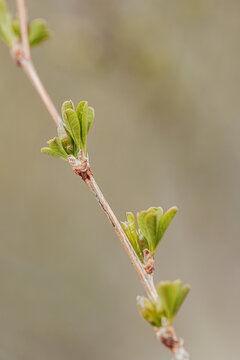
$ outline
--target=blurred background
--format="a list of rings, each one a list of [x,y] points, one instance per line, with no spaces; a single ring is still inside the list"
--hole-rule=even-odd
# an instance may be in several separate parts
[[[186,346],[194,360],[207,359],[216,360],[237,358],[239,353],[240,287],[239,244],[240,122],[240,77],[239,73],[240,43],[239,1],[195,0],[169,1],[137,0],[52,0],[32,1],[28,0],[29,18],[42,17],[46,19],[52,32],[52,39],[31,53],[42,80],[59,110],[64,99],[72,99],[76,104],[85,98],[96,110],[96,119],[89,136],[88,149],[90,160],[97,182],[119,218],[124,220],[126,210],[135,212],[153,206],[162,206],[165,210],[176,204],[179,208],[179,212],[166,234],[156,255],[157,263],[155,281],[181,279],[193,287],[175,322],[176,332],[185,339]],[[139,316],[136,305],[136,295],[143,295],[144,291],[120,243],[97,203],[84,184],[63,161],[47,157],[39,152],[47,140],[56,134],[54,123],[23,72],[13,64],[6,46],[0,42],[1,141],[0,146],[1,185],[0,300],[0,360],[155,359],[170,359],[171,355],[155,338],[152,328]],[[15,1],[8,1],[11,10],[15,12]]]

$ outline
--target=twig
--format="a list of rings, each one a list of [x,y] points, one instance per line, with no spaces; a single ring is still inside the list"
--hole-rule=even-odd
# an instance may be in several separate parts
[[[82,152],[80,149],[78,161],[74,156],[70,155],[68,157],[69,164],[77,175],[81,176],[88,187],[95,197],[118,236],[132,263],[149,297],[155,302],[157,302],[158,296],[153,280],[153,276],[147,274],[135,251],[124,232],[118,220],[97,184],[90,168],[87,157],[84,157]],[[169,325],[166,319],[165,320],[163,326],[155,329],[156,337],[167,347],[168,347],[173,354],[175,360],[190,360],[189,354],[185,351],[183,340],[177,337],[172,326]]]
[[[17,4],[20,22],[22,44],[16,42],[12,50],[12,54],[18,66],[22,67],[32,83],[42,100],[50,114],[57,127],[61,121],[61,118],[56,109],[46,90],[43,85],[35,68],[33,64],[31,59],[29,43],[28,36],[28,31],[26,19],[26,11],[25,0],[17,0]]]
[[[29,43],[28,34],[28,27],[26,9],[25,0],[17,0],[17,6],[19,15],[20,23],[21,34],[23,50],[26,60],[30,60],[31,56]]]
[[[104,197],[94,178],[92,174],[84,181],[94,195],[97,201],[98,201],[106,216],[110,222],[119,238],[133,265],[147,293],[152,300],[156,302],[158,297],[153,281],[152,275],[148,275],[144,269],[136,253],[124,232],[118,220],[112,210],[110,206]]]
[[[153,280],[152,275],[148,275],[123,230],[117,218],[113,212],[110,206],[104,197],[95,180],[89,166],[88,159],[81,154],[78,161],[73,156],[69,156],[69,162],[76,174],[80,175],[90,190],[94,195],[114,229],[118,236],[132,263],[149,297],[156,302],[158,298],[158,295]],[[28,33],[25,0],[16,0],[20,19],[22,44],[16,43],[12,49],[12,53],[17,65],[23,68],[39,95],[57,126],[62,121],[45,88],[44,87],[32,62],[28,38]],[[163,344],[171,350],[175,360],[191,360],[183,345],[183,341],[177,338],[173,328],[166,323],[162,328],[155,329],[157,337]]]

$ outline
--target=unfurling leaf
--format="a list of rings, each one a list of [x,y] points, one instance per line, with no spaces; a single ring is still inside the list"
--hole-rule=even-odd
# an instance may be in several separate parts
[[[57,129],[58,138],[54,138],[54,142],[59,141],[60,150],[53,149],[51,147],[52,141],[51,139],[49,145],[50,149],[44,148],[42,151],[51,155],[59,157],[66,159],[68,155],[73,155],[77,160],[81,149],[86,156],[86,151],[87,135],[89,131],[93,121],[94,117],[94,110],[92,107],[88,107],[88,103],[85,101],[80,102],[75,112],[74,103],[70,100],[64,102],[61,109],[62,113],[62,117],[63,121],[59,125]]]
[[[155,303],[151,301],[145,297],[140,297],[140,295],[137,299],[137,305],[140,313],[143,318],[151,325],[158,328],[161,327],[161,323],[163,314],[160,308],[158,303]]]
[[[180,280],[175,280],[177,281],[169,282],[171,281],[162,282],[158,284],[157,289],[159,296],[162,308],[164,315],[168,320],[171,323],[176,315],[182,304],[188,293],[190,289],[190,285],[186,285],[182,287],[182,281]]]
[[[58,126],[57,131],[59,139],[62,141],[63,146],[65,150],[68,154],[73,154],[74,147],[72,138],[71,137],[67,132],[67,131],[64,127],[63,123],[60,123]]]
[[[137,217],[139,228],[141,232],[146,240],[148,245],[148,249],[149,249],[153,255],[159,243],[167,228],[177,211],[176,207],[170,208],[164,215],[162,207],[153,207],[145,211],[140,212]]]
[[[64,111],[64,122],[67,130],[70,134],[73,139],[75,144],[76,144],[78,151],[81,149],[81,143],[80,130],[80,126],[78,118],[75,111],[70,108]]]
[[[72,101],[73,100],[70,100],[66,101],[62,104],[61,111],[63,119],[64,121],[65,111],[66,110],[70,109],[75,110],[74,105]]]
[[[50,148],[43,148],[42,147],[41,152],[66,160],[68,155],[63,146],[62,141],[58,138],[56,137],[48,141],[49,147]]]
[[[29,27],[29,43],[31,47],[34,46],[39,45],[50,37],[50,33],[47,27],[47,25],[45,21],[41,19],[36,19],[32,21]]]
[[[86,147],[88,128],[88,102],[86,101],[81,101],[78,105],[76,111],[79,120],[81,131],[81,137],[82,145],[82,149],[84,152],[85,155],[86,153]]]
[[[127,222],[121,222],[123,230],[128,238],[136,253],[142,262],[143,262],[143,253],[140,244],[140,240],[136,230],[135,223],[135,219],[134,215],[130,212],[127,212],[126,214],[127,218]]]
[[[87,133],[88,133],[92,125],[94,118],[95,115],[94,110],[92,107],[88,107],[88,122]]]
[[[157,246],[164,234],[178,210],[176,207],[172,207],[163,215],[161,217],[158,228],[157,233],[157,237],[158,241]]]

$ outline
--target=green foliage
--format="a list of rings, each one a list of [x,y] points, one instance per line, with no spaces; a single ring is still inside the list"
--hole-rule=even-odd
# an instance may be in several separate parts
[[[0,0],[0,36],[6,44],[10,47],[12,47],[14,42],[15,36],[12,26],[12,20],[11,16],[8,11],[7,8],[6,4],[4,0]]]
[[[123,229],[125,233],[133,247],[136,253],[142,262],[143,262],[143,249],[142,245],[140,241],[138,232],[136,230],[135,218],[133,214],[131,212],[127,212],[126,214],[127,218],[127,222],[121,222],[122,226]]]
[[[182,286],[182,282],[179,280],[177,280],[172,282],[168,281],[159,283],[157,289],[159,297],[156,303],[144,297],[138,297],[137,302],[138,308],[141,315],[149,324],[155,327],[161,327],[163,318],[167,319],[169,324],[172,324],[173,320],[175,317],[190,289],[189,285]]]
[[[9,47],[12,47],[16,39],[21,40],[20,22],[18,18],[13,19],[10,13],[8,12],[6,4],[4,0],[0,0],[0,37],[6,42]],[[40,44],[46,40],[50,37],[50,33],[48,29],[45,21],[41,19],[34,19],[30,24],[28,28],[29,41],[30,47],[35,46]]]
[[[137,296],[137,303],[138,309],[142,317],[151,325],[155,327],[161,327],[162,321],[163,313],[161,310],[159,302],[155,303],[149,300],[148,298],[139,296],[138,298]]]
[[[34,19],[30,24],[28,32],[29,32],[29,43],[31,47],[35,46],[40,44],[46,40],[49,39],[50,35],[50,34],[49,30],[45,21],[41,19]]]
[[[143,262],[143,250],[148,249],[153,256],[166,230],[177,211],[177,208],[175,207],[170,208],[164,215],[162,207],[152,207],[145,211],[141,211],[141,212],[137,214],[137,218],[139,229],[137,232],[136,228],[135,219],[133,214],[129,212],[127,214],[127,222],[121,222],[124,231],[141,261]]]
[[[58,137],[53,139],[58,146],[58,148],[54,147],[54,150],[51,146],[53,141],[48,142],[50,148],[44,148],[40,150],[43,152],[66,160],[68,155],[74,155],[77,159],[80,149],[86,156],[86,151],[87,135],[89,131],[93,121],[94,117],[94,112],[93,108],[89,107],[87,102],[85,101],[80,102],[75,112],[74,104],[71,100],[69,101],[65,101],[62,106],[62,117],[63,121],[58,127]]]
[[[54,138],[48,141],[49,148],[43,148],[40,150],[44,153],[60,158],[67,160],[67,155],[68,155],[64,148],[63,142],[57,137]]]
[[[177,280],[173,282],[168,281],[159,283],[157,287],[157,292],[158,292],[162,307],[164,314],[164,315],[168,320],[171,323],[176,315],[182,304],[188,293],[190,289],[189,285],[182,286],[182,282],[181,280]]]

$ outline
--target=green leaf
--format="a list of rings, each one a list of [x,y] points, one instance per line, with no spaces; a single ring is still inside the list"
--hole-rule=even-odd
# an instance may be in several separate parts
[[[139,213],[137,217],[138,219],[138,224],[141,231],[148,244],[148,248],[151,252],[153,254],[156,249],[157,239],[157,234],[158,222],[160,218],[162,213],[162,209],[160,208],[150,207],[147,211],[143,211]]]
[[[62,142],[63,146],[65,150],[68,154],[73,154],[74,147],[73,142],[71,137],[68,133],[63,124],[64,123],[60,123],[58,126],[57,130],[58,136]]]
[[[67,130],[70,134],[74,141],[77,147],[78,151],[82,148],[80,133],[80,126],[78,118],[76,112],[70,108],[68,108],[68,109],[64,111],[64,122]]]
[[[131,212],[127,212],[126,214],[127,218],[127,222],[125,223],[122,222],[122,226],[128,238],[140,260],[143,261],[143,254],[139,244],[139,238],[136,230],[135,223],[135,218],[133,214]]]
[[[81,101],[78,105],[76,109],[76,112],[79,120],[81,132],[81,139],[82,137],[82,117],[83,109],[86,104],[88,104],[87,101]]]
[[[65,159],[63,160],[67,160],[65,156],[64,156],[60,153],[56,152],[49,148],[43,148],[42,147],[41,152],[55,157]]]
[[[143,318],[151,325],[155,327],[161,327],[161,322],[163,314],[158,308],[158,304],[155,303],[151,301],[145,297],[137,297],[137,305],[140,313]]]
[[[88,122],[87,133],[88,133],[92,125],[95,115],[94,109],[92,107],[88,107]]]
[[[94,110],[92,107],[88,107],[88,102],[86,101],[81,101],[78,105],[76,111],[79,121],[80,124],[81,134],[82,145],[84,153],[86,154],[87,135],[90,129],[94,119]]]
[[[12,47],[14,42],[14,38],[15,38],[14,32],[12,28],[12,20],[10,15],[8,12],[5,1],[1,0],[0,1],[0,37],[5,41],[8,46]]]
[[[34,46],[41,44],[42,42],[46,40],[50,37],[50,33],[47,27],[47,25],[45,21],[41,19],[36,19],[32,21],[29,27],[29,43],[31,47]]]
[[[158,225],[157,236],[157,242],[156,246],[158,245],[160,241],[168,227],[172,220],[178,210],[176,207],[172,207],[163,215],[162,215]]]
[[[186,285],[182,287],[179,291],[178,298],[177,298],[173,308],[173,310],[172,312],[174,317],[175,317],[182,304],[185,299],[187,295],[190,290],[190,286],[188,285]]]
[[[158,284],[157,289],[161,303],[164,314],[169,321],[171,323],[176,315],[186,296],[190,289],[191,288],[187,285],[186,284],[183,288],[181,280],[177,280],[173,282],[168,281]]]
[[[65,101],[62,105],[61,110],[63,120],[64,120],[65,114],[65,110],[70,109],[75,110],[74,107],[74,105],[72,101],[71,100],[67,100],[69,101]]]
[[[67,155],[68,155],[64,148],[62,143],[60,139],[57,137],[56,137],[52,139],[48,141],[48,142],[50,149],[56,153],[62,154],[60,155],[65,158],[66,159],[67,159]]]
[[[150,245],[147,238],[148,237],[148,233],[146,227],[145,229],[145,224],[144,220],[146,215],[147,215],[147,211],[141,211],[141,212],[137,214],[137,219],[139,228],[142,234],[146,240],[148,245],[148,250],[150,246]]]
[[[147,242],[148,248],[153,255],[158,245],[166,230],[177,211],[176,207],[169,209],[163,216],[163,209],[160,207],[152,207],[145,211],[141,211],[137,216],[139,228],[145,239]]]
[[[81,131],[81,137],[83,149],[83,150],[86,155],[86,147],[88,128],[88,102],[86,101],[81,101],[78,105],[76,110],[80,125]]]
[[[83,150],[86,155],[87,134],[88,132],[88,103],[86,103],[83,108],[82,115],[82,136]]]

